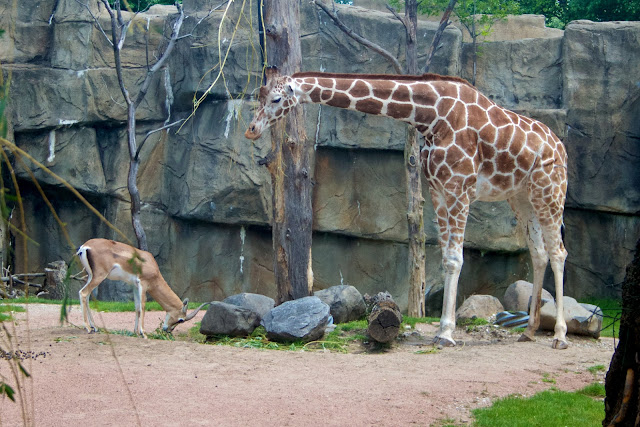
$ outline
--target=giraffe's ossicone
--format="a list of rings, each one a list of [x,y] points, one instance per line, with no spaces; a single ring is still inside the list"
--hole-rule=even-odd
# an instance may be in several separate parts
[[[566,255],[561,232],[567,187],[567,154],[564,146],[557,136],[543,123],[500,107],[463,79],[433,74],[418,76],[393,75],[339,74],[305,72],[270,79],[260,90],[260,105],[244,136],[255,141],[270,126],[298,104],[314,103],[394,118],[414,126],[426,138],[421,157],[439,227],[439,238],[445,272],[443,311],[439,330],[433,342],[447,346],[454,345],[456,296],[459,277],[463,262],[463,240],[470,204],[476,200],[487,201],[508,200],[528,241],[534,267],[533,290],[529,323],[520,340],[533,340],[539,324],[542,284],[546,265],[550,260],[555,279],[557,314],[553,347],[560,349],[567,348],[566,325],[563,315],[563,275]]]

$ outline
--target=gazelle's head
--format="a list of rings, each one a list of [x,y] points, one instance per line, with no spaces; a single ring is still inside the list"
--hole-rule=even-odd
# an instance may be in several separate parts
[[[189,299],[187,297],[182,303],[182,307],[174,309],[168,310],[162,327],[162,330],[166,332],[172,332],[175,327],[179,324],[191,320],[199,312],[202,307],[211,303],[204,303],[187,315],[187,312]]]
[[[259,106],[250,125],[245,133],[245,137],[252,140],[258,139],[267,128],[291,111],[292,108],[299,104],[300,100],[296,93],[294,80],[288,76],[275,77],[272,72],[267,74],[267,80],[266,85],[260,88],[259,99]]]

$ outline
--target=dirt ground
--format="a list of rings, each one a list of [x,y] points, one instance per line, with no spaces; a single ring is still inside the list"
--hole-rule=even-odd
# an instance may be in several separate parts
[[[18,338],[24,366],[33,375],[27,385],[29,412],[38,426],[130,426],[216,425],[221,426],[428,426],[445,420],[461,423],[470,421],[470,410],[490,405],[493,400],[512,394],[529,395],[553,387],[563,390],[576,390],[595,381],[604,381],[604,371],[594,375],[586,369],[596,365],[608,366],[614,350],[613,338],[596,340],[571,335],[569,350],[551,350],[551,335],[543,333],[533,343],[518,343],[515,336],[494,332],[467,334],[461,330],[457,332],[458,347],[428,352],[435,329],[432,325],[418,325],[418,332],[410,333],[388,351],[371,353],[360,347],[347,354],[322,351],[276,351],[197,344],[192,342],[151,340],[100,333],[90,335],[77,326],[82,324],[78,308],[71,311],[69,326],[59,326],[59,306],[29,305],[27,313],[16,313],[16,326],[8,325],[9,331]],[[99,327],[133,330],[134,313],[101,313],[95,316]],[[22,425],[19,405],[0,397],[0,426]],[[146,332],[152,331],[163,319],[163,312],[149,312],[146,316]],[[10,377],[7,363],[0,359],[0,375]],[[174,334],[185,332],[192,324],[178,326]]]

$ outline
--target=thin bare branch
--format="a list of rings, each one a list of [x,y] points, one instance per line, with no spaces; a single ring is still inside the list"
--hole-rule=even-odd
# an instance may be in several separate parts
[[[144,98],[150,86],[153,74],[159,70],[165,63],[174,48],[184,21],[184,13],[182,5],[180,3],[176,3],[179,15],[174,24],[170,40],[165,51],[157,62],[148,70],[147,74],[134,103],[137,108]]]
[[[405,28],[406,31],[408,31],[407,24],[405,21],[405,18],[400,15],[396,12],[394,8],[393,8],[388,4],[386,4],[386,8],[402,23]]]
[[[109,36],[106,33],[102,27],[98,19],[92,12],[87,3],[84,3],[79,0],[76,0],[77,3],[85,7],[95,22],[95,24],[98,29],[103,35],[107,41],[107,42],[113,46],[113,43]]]
[[[379,54],[389,61],[393,65],[394,69],[397,74],[402,74],[402,67],[396,57],[395,57],[389,52],[380,46],[357,34],[343,23],[336,14],[332,11],[320,0],[311,0],[311,2],[320,8],[334,21],[335,25],[339,28],[348,36],[352,38],[362,45],[367,47]]]
[[[458,0],[450,0],[450,1],[441,19],[440,23],[428,52],[425,66],[424,71],[425,73],[428,72],[434,55],[436,51],[439,47],[440,40],[443,33],[447,26],[451,23],[449,20],[450,15],[457,1]]]
[[[140,143],[137,150],[135,157],[138,158],[144,144],[147,140],[153,134],[172,127],[177,125],[185,121],[185,119],[181,119],[172,123],[150,131],[146,134],[144,138]]]

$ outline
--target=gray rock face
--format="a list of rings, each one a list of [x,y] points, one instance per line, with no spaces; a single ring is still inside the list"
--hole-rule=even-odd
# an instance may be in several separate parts
[[[581,305],[573,298],[564,296],[563,299],[563,311],[568,333],[591,336],[597,339],[600,335],[600,331],[602,327],[602,318],[587,309]],[[557,308],[554,300],[544,300],[540,313],[540,328],[546,330],[554,330]]]
[[[255,328],[261,323],[258,314],[252,310],[235,305],[222,302],[212,302],[208,308],[201,322],[200,333],[208,336],[215,335],[246,336],[252,333]]]
[[[271,298],[263,295],[250,293],[243,293],[241,294],[237,294],[226,298],[221,302],[234,305],[251,310],[257,314],[260,321],[275,305],[275,301]]]
[[[571,184],[568,190],[568,206],[633,214],[640,212],[640,176],[637,172],[640,149],[637,139],[640,135],[640,101],[637,74],[628,71],[640,69],[640,22],[607,22],[575,21],[566,26],[563,53],[565,71],[563,96],[569,108],[567,117],[568,135],[566,142],[569,159],[569,177]]]
[[[318,297],[319,299],[330,307],[330,312],[333,317],[334,323],[338,324],[361,319],[366,312],[366,308],[363,296],[355,287],[348,285],[338,285],[326,289],[314,292],[314,296]]]
[[[533,284],[522,280],[520,280],[508,286],[503,298],[504,308],[509,311],[522,311],[529,312],[530,303],[532,296],[533,288]],[[547,290],[543,289],[542,292],[542,299],[545,300],[554,301],[553,297]]]
[[[477,65],[477,87],[489,97],[507,107],[545,122],[564,140],[569,156],[569,192],[565,219],[568,256],[565,292],[578,298],[589,296],[618,297],[619,289],[609,284],[621,283],[640,232],[640,144],[640,90],[634,70],[640,69],[640,23],[572,22],[564,32],[542,29],[538,35],[517,17],[507,35],[498,30],[482,46]],[[175,129],[155,134],[144,145],[138,179],[143,205],[142,214],[150,245],[164,275],[180,296],[202,301],[218,300],[243,291],[276,297],[270,229],[271,215],[271,184],[267,170],[256,162],[272,148],[268,136],[251,143],[243,137],[257,87],[260,64],[246,62],[256,37],[244,27],[237,32],[225,66],[225,85],[218,83],[178,134]],[[125,131],[126,111],[121,102],[111,48],[86,8],[77,2],[23,0],[17,8],[10,2],[0,3],[0,28],[8,29],[0,40],[0,61],[6,81],[10,81],[9,138],[76,188],[107,218],[132,239],[126,182],[128,165]],[[407,240],[403,154],[406,126],[393,120],[333,108],[308,105],[305,111],[307,142],[315,145],[313,205],[314,224],[313,263],[316,290],[344,281],[371,295],[387,288],[403,311],[407,307]],[[221,25],[223,49],[234,29],[235,19],[221,23],[222,13],[214,13],[187,38],[180,39],[163,72],[157,74],[137,112],[138,138],[162,126],[170,114],[171,121],[190,116],[194,102],[217,76],[209,71],[218,63],[218,29]],[[501,297],[507,286],[518,279],[531,280],[530,259],[507,202],[473,204],[465,235],[465,263],[460,280],[460,295],[487,294]],[[52,215],[30,183],[22,189],[28,232],[41,246],[29,245],[29,266],[16,259],[16,271],[41,269],[54,259],[70,259],[74,247],[91,237],[121,238],[99,220],[52,177],[32,168],[63,222],[74,225],[68,243]],[[393,68],[377,55],[347,37],[310,3],[301,3],[302,70],[388,74]],[[176,10],[171,7],[156,7],[137,18],[146,25],[131,25],[122,54],[127,86],[135,99],[146,70],[146,57],[155,58],[165,45],[164,31]],[[342,21],[404,60],[404,28],[388,13],[337,5]],[[425,224],[430,315],[439,315],[441,307],[442,267],[433,207],[425,184]],[[446,29],[431,71],[471,78],[472,53],[457,28]],[[208,0],[185,0],[184,34],[189,33],[212,5]],[[438,22],[419,22],[420,43],[431,40]],[[128,298],[114,283],[104,283],[99,293],[106,298]],[[16,168],[20,185],[30,180],[28,173]],[[237,17],[243,2],[232,3],[230,17]],[[97,2],[88,3],[98,17]],[[104,13],[97,19],[108,28]],[[256,2],[250,2],[256,19]]]
[[[268,338],[274,341],[287,342],[299,340],[305,342],[313,341],[322,337],[331,317],[329,306],[321,301],[318,297],[311,296],[295,300],[286,302],[274,308],[262,319],[261,324],[266,329]]]
[[[472,295],[465,300],[456,312],[456,320],[482,318],[487,319],[496,314],[504,310],[503,306],[497,298],[489,295]]]

